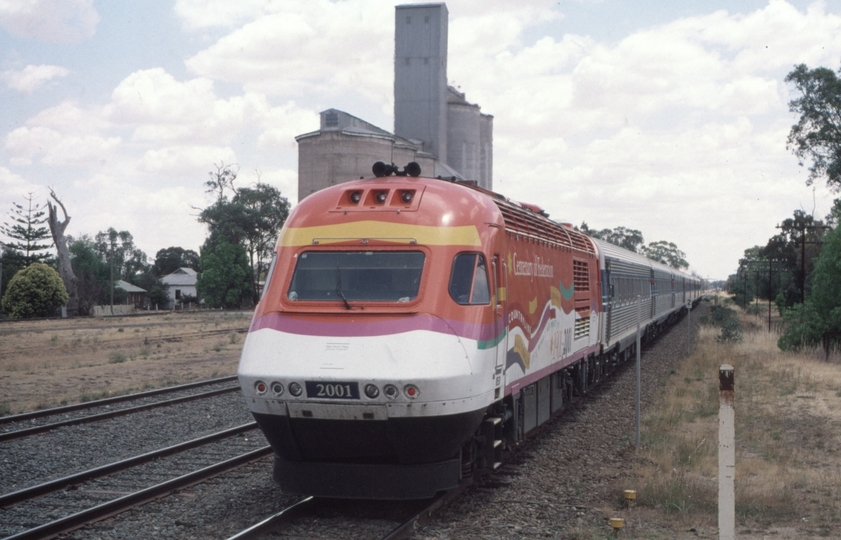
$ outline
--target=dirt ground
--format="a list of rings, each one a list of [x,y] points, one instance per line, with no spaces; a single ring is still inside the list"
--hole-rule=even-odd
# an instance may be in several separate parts
[[[8,321],[0,321],[0,414],[10,414],[209,378],[234,375],[251,316],[251,312],[229,312],[207,311],[152,314],[127,317]]]

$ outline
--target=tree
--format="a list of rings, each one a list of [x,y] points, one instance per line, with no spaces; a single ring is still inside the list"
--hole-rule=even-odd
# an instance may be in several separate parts
[[[213,164],[217,168],[216,172],[210,171],[208,174],[210,178],[205,184],[208,193],[216,193],[218,201],[226,198],[225,189],[229,190],[234,194],[237,192],[233,184],[237,177],[239,169],[238,164],[226,165],[221,160],[220,165]]]
[[[688,268],[689,264],[685,259],[685,253],[680,250],[674,243],[665,241],[650,242],[652,243],[642,249],[642,253],[648,258],[668,265],[677,269]]]
[[[131,233],[127,231],[116,231],[113,227],[107,230],[99,232],[95,237],[96,248],[102,260],[113,262],[115,273],[114,279],[122,279],[131,283],[135,275],[146,271],[148,267],[146,254],[141,250],[135,247]]]
[[[134,246],[132,234],[127,231],[118,231],[110,227],[107,231],[100,231],[94,238],[84,235],[78,239],[68,238],[72,269],[78,278],[77,284],[80,314],[89,314],[94,305],[117,304],[124,303],[126,296],[125,291],[116,287],[112,291],[111,284],[121,279],[145,289],[150,292],[146,285],[154,282],[154,277],[147,278],[143,277],[151,271],[151,266],[146,263],[147,257],[144,252]]]
[[[68,237],[69,250],[71,257],[71,264],[74,272],[77,277],[77,287],[79,315],[89,315],[96,304],[107,304],[110,300],[109,287],[109,266],[107,261],[103,261],[97,249],[95,241],[86,235],[76,239]]]
[[[606,241],[634,252],[639,252],[644,243],[643,235],[639,230],[631,229],[620,226],[612,231],[604,238]]]
[[[827,321],[828,330],[841,332],[841,229],[837,228],[825,235],[824,244],[814,269],[812,285],[813,294],[809,297],[820,317]]]
[[[67,315],[71,317],[77,315],[78,305],[77,278],[73,271],[65,231],[71,219],[66,210],[65,206],[52,189],[49,194],[61,208],[65,217],[64,221],[59,221],[57,211],[57,207],[48,201],[49,216],[48,221],[54,244],[58,253],[59,273],[63,281],[69,297],[67,304]]]
[[[841,332],[841,269],[841,228],[837,228],[826,234],[824,246],[816,263],[813,276],[812,293],[806,302],[785,310],[783,316],[786,329],[778,341],[778,346],[784,350],[800,350],[801,348],[820,345],[824,332]]]
[[[199,254],[192,250],[186,249],[179,247],[171,247],[159,250],[156,255],[154,266],[155,274],[161,277],[168,275],[180,268],[184,267],[191,268],[198,272],[199,270]]]
[[[798,122],[791,127],[786,146],[797,156],[802,166],[806,160],[811,162],[807,185],[811,185],[815,179],[825,177],[828,187],[837,191],[841,186],[841,80],[829,69],[821,67],[811,70],[804,64],[800,64],[786,76],[785,81],[794,85],[801,96],[789,102],[790,111],[800,114]]]
[[[289,202],[278,189],[267,184],[258,183],[252,188],[234,189],[233,184],[235,173],[225,171],[210,174],[212,179],[206,184],[216,187],[218,197],[215,203],[201,211],[198,221],[208,225],[211,243],[220,238],[225,238],[229,244],[243,245],[246,250],[250,267],[253,299],[257,300],[257,286],[267,270],[279,233],[289,213]],[[233,193],[232,199],[228,200],[225,189]]]
[[[22,266],[26,267],[35,262],[49,262],[51,258],[50,253],[43,253],[52,246],[45,241],[50,238],[50,230],[44,226],[48,219],[45,212],[40,204],[33,204],[33,194],[29,193],[26,198],[27,202],[26,207],[13,202],[13,208],[9,213],[13,223],[5,222],[0,227],[0,232],[14,240],[5,245],[21,253],[21,260]]]
[[[781,266],[781,272],[786,276],[781,278],[779,291],[783,293],[786,300],[786,306],[790,306],[797,302],[802,303],[808,295],[811,285],[810,277],[814,268],[814,263],[819,254],[824,233],[828,228],[821,220],[815,220],[813,216],[801,210],[795,210],[792,218],[785,219],[778,227],[781,232],[770,238],[762,253],[763,259],[779,261]]]
[[[169,286],[161,281],[161,279],[154,270],[153,266],[147,271],[134,277],[133,284],[145,290],[146,290],[146,298],[151,306],[159,305],[160,306],[167,306],[169,299],[168,290]]]
[[[201,249],[200,262],[201,272],[199,273],[196,286],[199,295],[208,307],[215,308],[223,307],[228,308],[240,307],[243,302],[251,299],[251,282],[247,256],[245,250],[242,246],[230,244],[223,236],[212,242],[210,237]]]
[[[600,239],[633,252],[639,252],[644,244],[644,239],[641,231],[620,226],[612,230],[608,229],[597,230],[589,228],[586,222],[582,222],[580,229],[583,233],[595,238]]]
[[[600,231],[595,229],[591,229],[586,222],[582,222],[582,224],[577,229],[583,233],[593,238],[601,239],[604,240],[603,236],[611,230],[607,229],[604,229]]]
[[[5,294],[2,299],[2,306],[13,318],[26,318],[52,315],[60,307],[66,304],[68,296],[63,283],[57,271],[46,264],[36,262],[20,271],[13,277]]]
[[[7,245],[2,244],[0,255],[0,272],[3,272],[0,276],[0,297],[2,297],[3,292],[7,290],[8,284],[17,272],[26,267],[21,253],[16,251]]]

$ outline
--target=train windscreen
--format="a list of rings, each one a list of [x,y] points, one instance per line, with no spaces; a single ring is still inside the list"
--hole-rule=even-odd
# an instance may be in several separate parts
[[[419,251],[308,251],[299,255],[291,283],[287,294],[289,299],[295,301],[330,301],[409,302],[417,297],[425,258],[424,253]]]

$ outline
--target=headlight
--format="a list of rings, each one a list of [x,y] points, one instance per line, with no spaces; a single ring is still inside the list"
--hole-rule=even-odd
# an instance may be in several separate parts
[[[369,384],[365,386],[365,394],[368,398],[373,399],[377,398],[380,392],[377,386],[373,384]]]

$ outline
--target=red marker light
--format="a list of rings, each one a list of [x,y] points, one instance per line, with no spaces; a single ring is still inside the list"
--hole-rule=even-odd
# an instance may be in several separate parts
[[[412,399],[417,398],[419,394],[419,390],[415,385],[409,384],[411,385],[406,385],[404,388],[404,392],[406,396]]]

